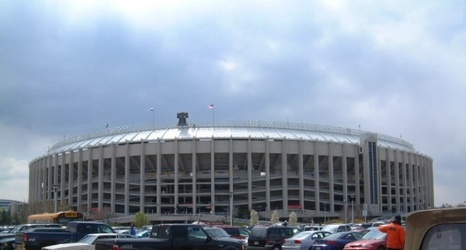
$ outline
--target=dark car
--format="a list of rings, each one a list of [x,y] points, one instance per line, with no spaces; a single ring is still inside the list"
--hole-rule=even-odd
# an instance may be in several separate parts
[[[13,236],[11,237],[4,238],[0,240],[0,250],[12,250],[14,249],[13,245],[15,240],[15,237]]]
[[[281,226],[277,226],[265,227],[257,226],[252,228],[251,233],[248,238],[248,250],[280,250],[284,240],[291,237],[299,231],[296,227]]]
[[[332,234],[322,239],[319,239],[315,241],[311,249],[314,250],[342,250],[346,244],[361,239],[364,235],[358,232],[350,231],[348,232],[341,232]]]
[[[230,237],[238,239],[243,241],[247,243],[247,240],[250,234],[250,231],[246,229],[241,227],[229,226],[221,226],[230,236]]]

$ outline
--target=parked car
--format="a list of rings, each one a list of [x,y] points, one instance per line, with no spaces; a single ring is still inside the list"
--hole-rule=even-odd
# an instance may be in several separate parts
[[[215,238],[231,238],[229,234],[223,229],[218,227],[212,226],[204,226],[205,231],[207,232],[210,237]]]
[[[114,233],[113,229],[105,223],[93,221],[72,221],[68,223],[65,231],[27,231],[23,233],[23,238],[21,242],[27,250],[38,250],[46,246],[58,244],[62,243],[66,243],[77,242],[87,234],[96,233]]]
[[[332,234],[322,239],[319,239],[315,241],[311,249],[314,250],[339,250],[343,249],[345,245],[351,242],[361,239],[363,236],[361,233],[352,231],[348,231],[350,232],[341,232]]]
[[[224,231],[225,237],[212,237],[203,225],[195,224],[160,224],[153,227],[150,238],[106,239],[100,240],[96,242],[95,247],[96,250],[113,250],[134,249],[157,250],[199,249],[233,250],[244,250],[247,248],[243,243],[236,239],[231,238],[223,229],[217,228]]]
[[[295,227],[281,226],[274,226],[268,227],[256,226],[252,228],[250,236],[248,238],[248,250],[280,250],[285,239],[289,238],[296,234],[299,230]]]
[[[333,224],[328,224],[323,226],[321,230],[323,231],[327,231],[332,233],[343,232],[351,231],[351,226],[348,224],[340,224],[337,223]]]
[[[413,212],[407,217],[406,224],[406,240],[404,248],[408,250],[413,249],[438,249],[447,250],[466,249],[465,233],[466,231],[466,207],[460,207],[456,208],[446,208],[425,210]]]
[[[303,231],[321,231],[323,227],[324,226],[314,225],[312,226],[305,226]]]
[[[354,241],[345,245],[344,250],[382,250],[386,249],[386,233],[381,232],[377,227],[370,227],[360,240]]]
[[[230,237],[238,239],[246,243],[247,245],[247,241],[250,234],[250,231],[242,227],[228,226],[219,226],[223,229],[230,235]]]
[[[282,250],[307,250],[311,248],[315,240],[324,238],[325,237],[331,234],[331,232],[323,231],[304,231],[296,234],[290,238],[284,240],[286,241],[282,244]]]
[[[98,233],[94,234],[89,234],[80,239],[78,242],[72,243],[68,243],[58,244],[44,247],[40,250],[93,250],[95,249],[95,245],[94,245],[97,240],[115,238],[131,238],[133,237],[129,235],[125,235],[114,233]]]
[[[13,248],[15,248],[23,244],[23,236],[25,232],[29,229],[34,228],[56,228],[60,229],[62,225],[56,224],[47,224],[41,223],[33,224],[29,223],[27,224],[21,224],[16,226],[12,229],[12,233],[16,234],[15,235],[15,239],[12,243]]]
[[[8,237],[6,238],[0,239],[0,250],[12,250],[14,249],[13,245],[15,241],[15,237],[13,235],[12,237]]]
[[[146,238],[150,237],[151,233],[151,228],[150,230],[146,230],[140,231],[137,233],[135,237],[140,238]],[[130,234],[125,234],[128,235]]]

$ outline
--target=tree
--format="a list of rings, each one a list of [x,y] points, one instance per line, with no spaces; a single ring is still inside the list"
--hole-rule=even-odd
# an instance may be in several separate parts
[[[298,217],[296,213],[297,212],[291,212],[289,216],[289,225],[293,226],[297,224],[298,218]]]
[[[277,210],[274,210],[271,217],[271,223],[273,223],[274,224],[279,222],[280,218]]]
[[[258,212],[256,210],[252,209],[250,212],[250,225],[253,226],[257,225],[259,220]]]
[[[140,211],[135,214],[134,223],[134,225],[139,228],[143,226],[148,224],[149,223],[149,219],[147,215],[144,212]]]

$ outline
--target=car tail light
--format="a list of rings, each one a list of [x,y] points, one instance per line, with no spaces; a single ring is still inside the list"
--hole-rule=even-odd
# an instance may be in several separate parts
[[[120,247],[117,245],[113,245],[112,248],[112,250],[120,250]]]
[[[300,240],[294,240],[294,243],[297,244],[302,244],[302,241]]]
[[[27,242],[28,241],[28,237],[27,233],[24,233],[23,236],[23,242]]]
[[[329,240],[328,239],[327,244],[332,245],[336,245],[338,244],[334,241]]]

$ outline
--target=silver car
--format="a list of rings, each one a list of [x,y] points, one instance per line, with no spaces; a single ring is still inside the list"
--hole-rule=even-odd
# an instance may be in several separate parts
[[[315,240],[324,238],[325,237],[331,234],[331,232],[325,231],[304,231],[294,235],[293,237],[284,240],[286,241],[282,244],[282,250],[306,250],[310,249]]]

